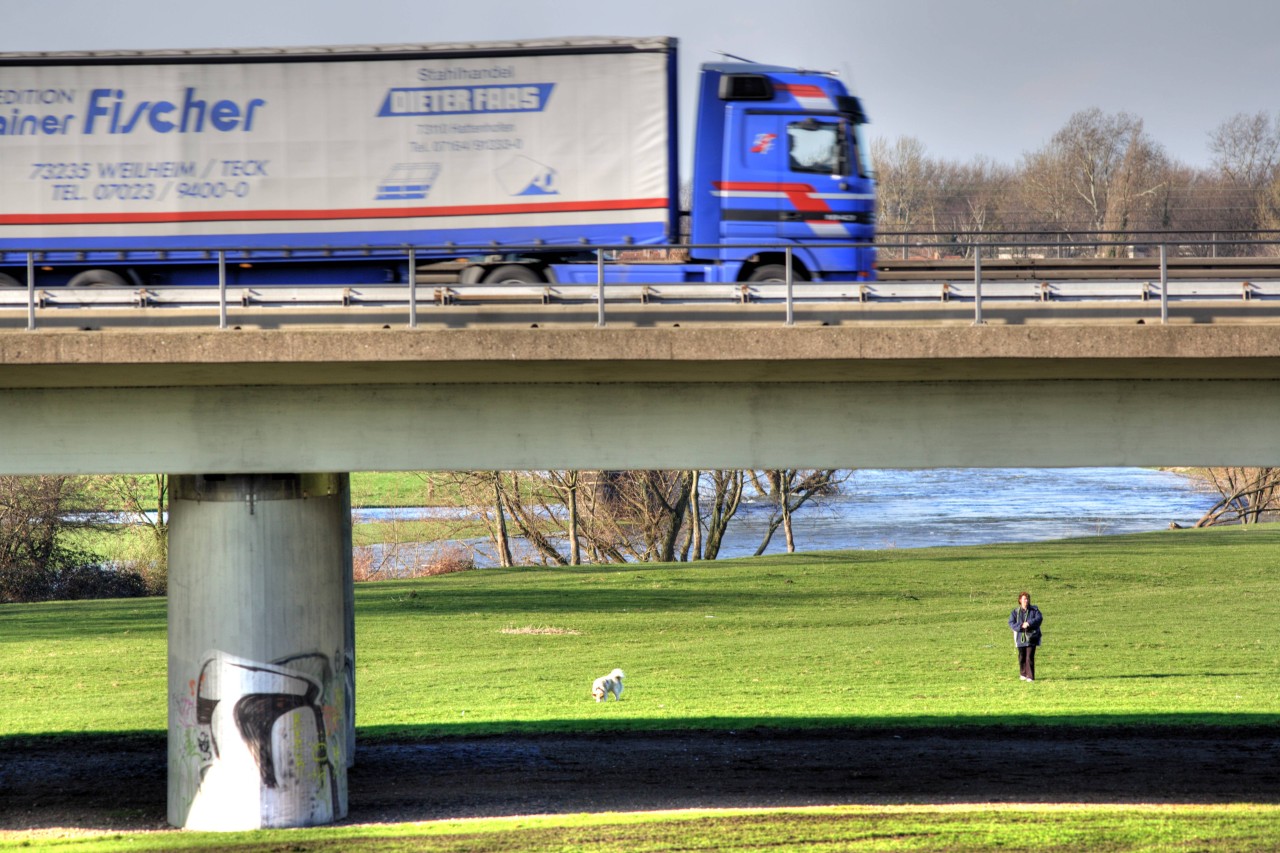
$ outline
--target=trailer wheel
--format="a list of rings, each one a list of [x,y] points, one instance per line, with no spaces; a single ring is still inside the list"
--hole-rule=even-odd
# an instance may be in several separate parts
[[[128,287],[126,280],[119,274],[109,270],[101,269],[90,269],[76,274],[68,282],[69,287]]]
[[[785,265],[777,264],[765,264],[752,271],[746,281],[754,283],[775,282],[786,282],[786,270]],[[808,277],[804,270],[798,266],[793,266],[793,281],[807,281]]]
[[[0,288],[5,288],[16,287],[25,288],[26,285],[20,282],[14,277],[4,273],[0,273]]]
[[[544,284],[545,280],[536,269],[525,265],[515,264],[510,264],[497,267],[483,279],[486,284]]]

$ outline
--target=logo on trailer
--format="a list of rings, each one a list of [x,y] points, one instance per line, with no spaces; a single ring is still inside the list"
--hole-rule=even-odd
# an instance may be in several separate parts
[[[495,174],[505,191],[510,195],[517,196],[558,195],[560,190],[556,187],[557,170],[520,154],[496,170]]]
[[[763,132],[757,135],[753,144],[749,150],[753,154],[762,154],[767,153],[772,149],[778,134]]]
[[[523,85],[393,88],[388,91],[377,113],[379,117],[535,112],[543,111],[556,84],[552,83]]]
[[[425,199],[440,171],[440,163],[399,163],[394,165],[377,187],[376,200],[418,200]]]

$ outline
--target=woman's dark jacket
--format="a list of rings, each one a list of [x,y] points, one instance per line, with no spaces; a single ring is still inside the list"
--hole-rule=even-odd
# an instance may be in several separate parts
[[[1032,604],[1027,611],[1016,607],[1011,613],[1008,623],[1014,634],[1015,643],[1017,647],[1038,646],[1041,641],[1041,625],[1043,618],[1038,608]],[[1025,630],[1021,627],[1023,622],[1029,622],[1029,627]]]

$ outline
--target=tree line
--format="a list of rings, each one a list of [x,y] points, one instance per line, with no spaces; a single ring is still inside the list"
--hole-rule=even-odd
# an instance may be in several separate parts
[[[516,564],[513,536],[523,540],[541,564],[578,565],[583,563],[678,562],[718,559],[727,530],[748,497],[763,503],[770,511],[756,555],[762,554],[781,530],[789,554],[795,551],[794,515],[816,498],[836,493],[848,473],[835,469],[774,469],[766,470],[705,470],[473,472],[444,475],[486,530],[496,562],[503,567]]]
[[[836,493],[849,472],[832,469],[465,472],[424,475],[424,504],[441,486],[486,531],[496,563],[507,567],[523,561],[546,565],[715,560],[720,556],[726,533],[747,500],[764,505],[769,510],[755,554],[762,554],[780,533],[788,553],[797,550],[793,517],[820,497]],[[0,477],[0,602],[165,594],[167,583],[168,478],[163,475]],[[378,566],[362,567],[357,559],[358,577],[379,577]],[[470,567],[472,560],[460,560],[458,566]],[[512,547],[518,538],[526,547]]]
[[[167,479],[164,475],[80,477],[53,475],[49,476],[0,476],[0,602],[55,600],[163,595],[167,587]],[[133,521],[124,527],[106,518],[109,511],[124,511]],[[103,537],[113,537],[109,548],[102,548]]]
[[[469,472],[422,475],[427,496],[442,488],[482,526],[497,564],[577,565],[586,563],[687,562],[714,560],[720,557],[727,531],[747,500],[762,504],[768,513],[754,554],[761,555],[780,534],[789,553],[796,550],[794,517],[821,497],[836,494],[852,471],[833,469]],[[167,587],[167,478],[163,475],[104,477],[0,476],[0,602],[163,595]],[[1280,513],[1280,467],[1199,468],[1193,472],[1218,499],[1195,525],[1254,524]],[[83,534],[96,531],[112,537],[112,544],[99,550]],[[107,514],[121,512],[131,520],[124,528]],[[379,577],[380,571],[358,572],[360,579]],[[462,559],[455,570],[475,565],[471,559]],[[512,547],[517,538],[527,545],[523,550]]]
[[[1142,231],[1250,234],[1280,228],[1280,116],[1262,112],[1232,116],[1206,135],[1212,163],[1199,169],[1173,160],[1145,129],[1142,119],[1127,112],[1107,113],[1095,108],[1074,113],[1043,147],[1026,153],[1012,166],[980,156],[966,163],[930,156],[923,141],[907,136],[874,139],[869,151],[878,185],[878,229],[883,232],[930,232],[949,236],[960,248],[988,233],[1035,232],[1061,236],[1065,241],[1086,240],[1099,231],[1113,233],[1117,244]],[[1248,254],[1257,250],[1247,246],[1222,246],[1219,254]]]

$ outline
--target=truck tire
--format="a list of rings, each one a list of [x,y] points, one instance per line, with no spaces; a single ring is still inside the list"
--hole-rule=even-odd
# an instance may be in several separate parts
[[[785,265],[777,264],[765,264],[752,271],[746,281],[753,283],[772,282],[786,282],[786,270]],[[793,266],[793,281],[808,281],[805,271],[797,266]]]
[[[27,287],[24,283],[20,282],[14,277],[4,273],[0,273],[0,288],[23,288]]]
[[[76,274],[68,282],[68,286],[75,287],[95,286],[100,287],[128,287],[129,285],[123,277],[113,271],[102,269],[90,269]]]
[[[525,265],[515,264],[508,264],[496,268],[484,278],[484,284],[540,284],[546,282],[536,269]]]

